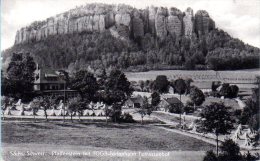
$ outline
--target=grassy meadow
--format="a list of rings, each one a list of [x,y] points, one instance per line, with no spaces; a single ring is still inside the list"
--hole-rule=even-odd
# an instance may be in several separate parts
[[[160,159],[152,157],[146,157],[146,160],[173,160],[176,156],[176,161],[180,158],[187,158],[184,160],[191,161],[193,156],[199,161],[207,150],[215,148],[212,145],[199,140],[168,131],[162,131],[162,129],[151,124],[142,125],[138,124],[116,124],[110,123],[107,125],[104,123],[71,123],[67,122],[63,125],[62,121],[47,122],[36,122],[38,123],[26,122],[8,121],[2,123],[2,128],[3,158],[5,160],[53,160],[69,160],[73,158],[73,160],[119,160],[135,160],[141,156],[129,157],[118,157],[114,156],[110,157],[102,157],[93,155],[89,156],[51,156],[52,151],[72,151],[80,153],[87,151],[93,152],[93,150],[104,151],[113,150],[111,151],[143,152],[154,152],[158,153],[163,152],[169,152],[170,156],[164,156]],[[45,152],[47,156],[43,157],[37,156],[16,156],[12,155],[12,151],[20,151],[24,153],[28,151],[41,152]],[[185,151],[193,151],[193,152],[185,153]]]

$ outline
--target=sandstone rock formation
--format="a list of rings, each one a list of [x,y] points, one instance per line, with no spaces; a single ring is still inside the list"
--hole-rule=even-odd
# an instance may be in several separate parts
[[[167,29],[169,33],[173,35],[180,36],[182,35],[182,12],[176,8],[170,8],[169,13],[169,15],[167,19]]]
[[[161,7],[159,8],[158,8],[155,18],[155,24],[156,34],[158,38],[163,39],[167,36],[167,26],[166,28],[167,20],[167,9],[162,7]]]
[[[187,37],[191,38],[193,31],[193,10],[191,8],[187,8],[185,12],[185,15],[183,19],[184,27],[184,35]]]
[[[130,15],[126,13],[127,14],[116,14],[115,17],[115,21],[116,25],[121,25],[130,26],[130,23],[131,19]]]
[[[141,18],[139,13],[137,12],[135,12],[132,19],[132,29],[134,38],[141,37],[145,36],[144,35],[144,24],[142,19]]]
[[[141,20],[142,19],[144,27],[144,33],[149,33],[149,11],[147,7],[146,9],[141,11],[140,16]]]
[[[115,18],[114,13],[110,12],[111,13],[107,13],[105,16],[105,28],[107,29],[111,27],[115,24]]]
[[[215,25],[213,21],[209,16],[208,12],[204,10],[199,10],[195,15],[195,31],[199,36],[202,35],[206,34],[212,29],[216,26]]]
[[[157,8],[153,6],[152,6],[148,8],[149,18],[148,16],[149,21],[148,19],[149,23],[148,22],[149,25],[149,32],[153,35],[155,35],[156,31],[155,26],[155,18],[157,10]]]
[[[120,38],[127,39],[131,37],[135,38],[144,36],[144,34],[149,33],[154,37],[164,40],[168,34],[174,35],[178,37],[184,35],[190,38],[195,32],[198,36],[206,34],[215,27],[214,21],[211,19],[206,11],[201,10],[196,13],[194,18],[192,9],[188,8],[184,13],[178,9],[173,7],[169,9],[161,7],[157,8],[152,6],[145,9],[139,10],[127,5],[117,5],[119,6],[102,4],[89,4],[84,6],[78,7],[67,12],[51,17],[44,21],[33,22],[30,26],[24,27],[17,31],[15,39],[15,44],[32,42],[33,41],[39,41],[48,37],[48,36],[72,33],[79,33],[84,31],[91,32],[102,32],[108,29],[114,33],[111,35],[118,35]]]

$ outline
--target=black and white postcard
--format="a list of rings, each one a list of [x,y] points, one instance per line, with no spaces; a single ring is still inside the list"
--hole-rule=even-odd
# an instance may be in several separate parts
[[[1,46],[1,161],[200,161],[260,161],[260,109],[259,105],[260,71],[260,0],[109,0],[1,0]]]

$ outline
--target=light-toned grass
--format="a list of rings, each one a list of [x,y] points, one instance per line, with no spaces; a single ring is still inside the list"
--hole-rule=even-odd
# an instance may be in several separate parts
[[[54,150],[59,151],[73,151],[71,150],[82,152],[86,150],[98,149],[101,150],[111,150],[115,151],[122,150],[133,152],[139,151],[143,152],[148,151],[162,152],[175,151],[195,151],[190,153],[180,152],[171,152],[170,157],[164,157],[160,158],[152,157],[148,157],[140,160],[149,160],[153,161],[158,160],[176,160],[183,160],[192,161],[193,155],[200,160],[204,153],[200,151],[206,151],[210,149],[214,149],[214,146],[196,139],[176,133],[167,131],[153,125],[145,124],[147,125],[133,124],[116,124],[110,123],[107,125],[104,123],[63,123],[58,121],[46,123],[47,122],[38,122],[38,123],[11,121],[13,122],[5,121],[2,124],[2,138],[4,153],[4,159],[9,160],[56,160],[81,160],[106,160],[110,161],[123,160],[139,160],[136,158],[114,157],[84,156],[73,156],[75,157],[63,156],[59,157],[49,156],[42,157],[38,156],[21,156],[17,157],[10,154],[10,151],[20,150],[24,152],[28,150],[33,151],[46,151],[49,153]]]
[[[67,123],[63,124],[62,121],[57,121],[53,122],[40,122],[36,123],[26,122],[2,122],[2,143],[37,143],[59,145],[80,145],[109,148],[140,150],[206,150],[212,147],[212,146],[201,141],[188,137],[161,130],[159,128],[152,125],[140,125],[139,123],[133,124],[119,124],[109,123],[107,126],[106,123]]]

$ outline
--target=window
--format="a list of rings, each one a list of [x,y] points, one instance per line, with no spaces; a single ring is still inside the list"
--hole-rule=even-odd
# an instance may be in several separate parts
[[[39,73],[38,73],[35,78],[35,80],[36,82],[39,78]]]

